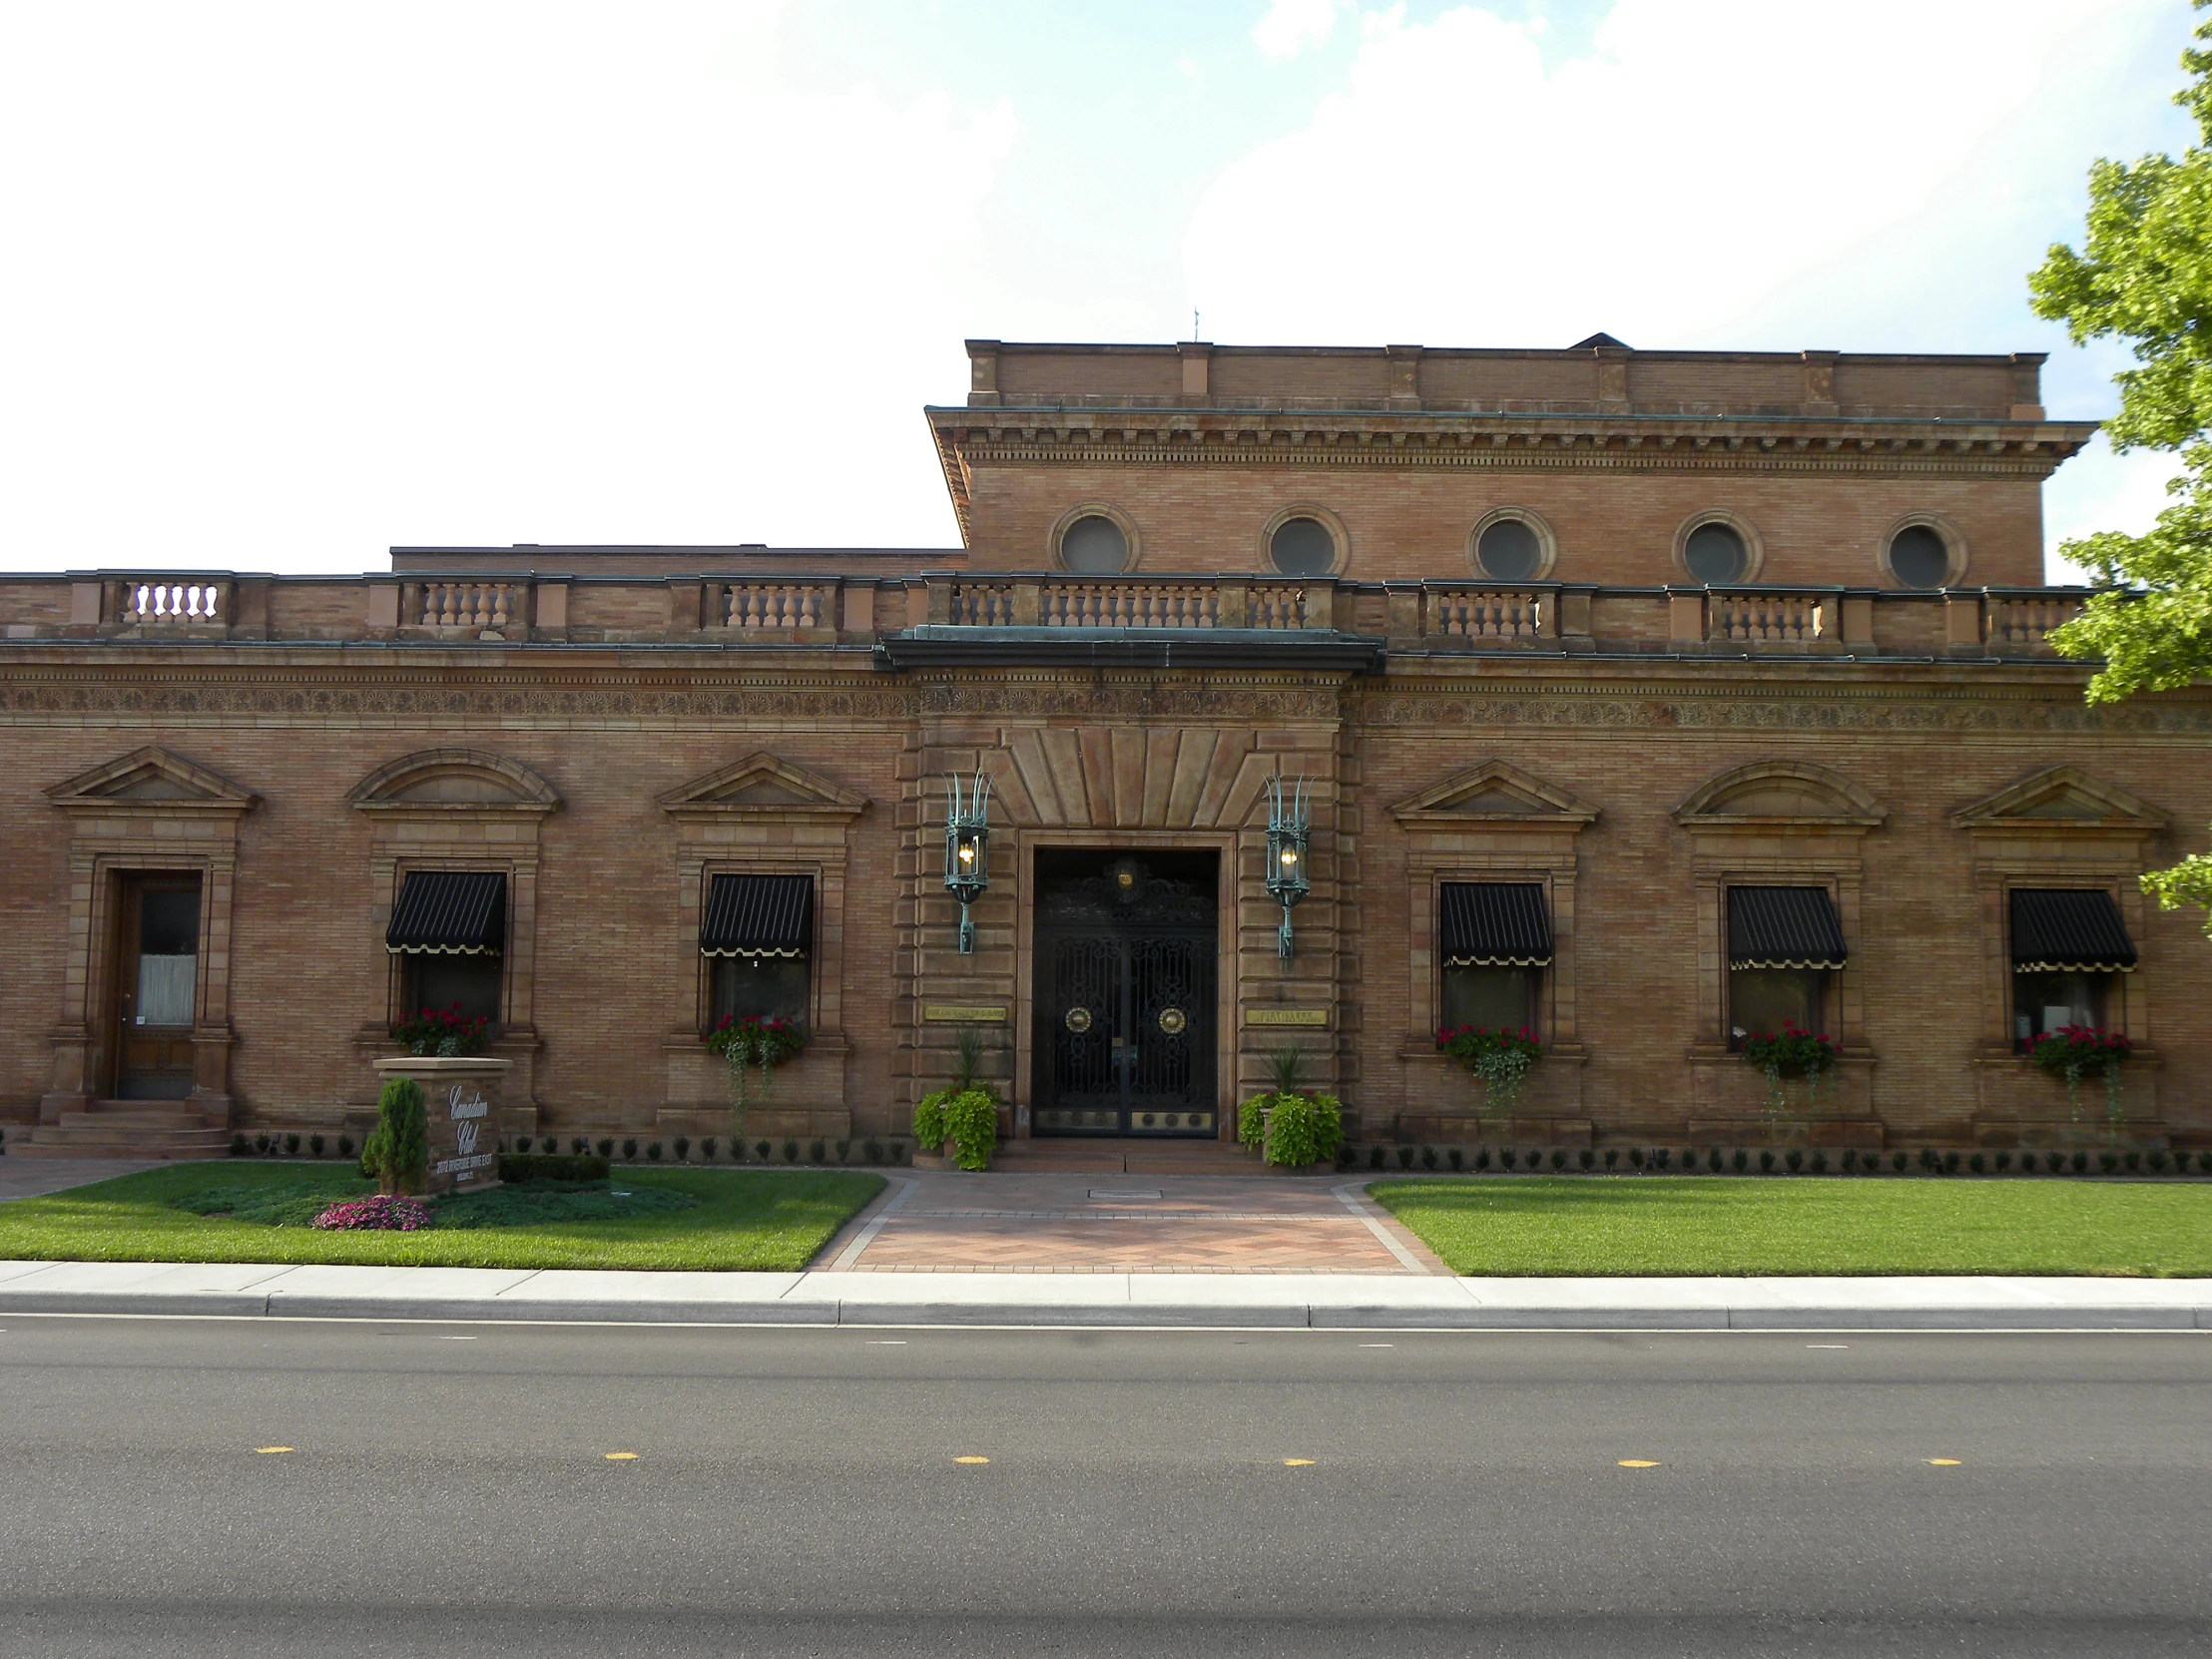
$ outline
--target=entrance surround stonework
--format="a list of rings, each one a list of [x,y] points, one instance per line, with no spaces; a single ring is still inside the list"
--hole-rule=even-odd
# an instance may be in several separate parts
[[[969,401],[927,412],[964,540],[948,549],[415,548],[359,580],[140,571],[0,577],[0,842],[12,971],[0,979],[0,1118],[51,1128],[101,1092],[116,941],[112,883],[134,871],[200,871],[204,884],[194,1100],[228,1129],[336,1129],[369,1113],[401,982],[382,933],[408,869],[498,869],[509,878],[501,1028],[501,1134],[719,1136],[730,1122],[726,1082],[706,1049],[700,906],[717,872],[812,876],[811,1045],[754,1108],[764,1138],[888,1139],[950,1071],[962,1023],[1003,1033],[1008,1134],[1022,1133],[1034,1042],[1031,873],[1040,847],[1193,848],[1220,853],[1216,1078],[1225,1127],[1285,1040],[1346,1100],[1355,1137],[1672,1144],[1766,1134],[1760,1077],[1726,1050],[1724,892],[1731,880],[1819,884],[1832,895],[1850,951],[1835,990],[1843,1076],[1792,1132],[1857,1145],[2008,1144],[2066,1133],[2064,1090],[2010,1052],[2006,894],[2015,886],[2088,885],[2110,892],[2141,955],[2113,1007],[2140,1049],[2126,1076],[2130,1137],[2212,1145],[2212,1009],[2199,919],[2146,903],[2136,876],[2202,844],[2212,805],[2212,688],[2084,707],[2086,673],[2046,645],[2081,594],[2041,587],[2040,483],[2094,428],[2044,417],[2033,358],[1808,354],[1048,347],[974,342]],[[1475,1084],[1434,1051],[1436,889],[1447,880],[1536,882],[1547,897],[1556,954],[1539,991],[1545,1058],[1509,1128],[1477,1127]],[[942,883],[944,778],[981,769],[993,784],[993,834],[971,956]],[[1287,961],[1264,880],[1266,781],[1279,773],[1312,787],[1311,883]],[[1756,532],[1756,585],[1692,585],[1675,561],[1686,526],[1717,513]],[[1100,578],[1059,569],[1054,533],[1086,502],[1128,521],[1137,568]],[[1499,583],[1476,567],[1476,528],[1517,512],[1542,526],[1544,579]],[[1903,590],[1883,561],[1903,522],[1941,525],[1959,586]],[[1267,566],[1265,527],[1304,511],[1339,549],[1330,575],[1288,579]],[[215,596],[182,623],[155,598],[188,583]]]

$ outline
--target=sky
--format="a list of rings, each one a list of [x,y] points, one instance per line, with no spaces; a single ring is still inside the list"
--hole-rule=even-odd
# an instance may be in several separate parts
[[[2078,348],[2028,309],[2024,277],[2054,240],[2078,243],[2091,161],[2187,148],[2196,133],[2171,100],[2193,17],[2184,0],[894,0],[277,3],[15,0],[0,25],[0,568],[349,572],[384,567],[390,545],[592,542],[955,546],[958,535],[919,409],[965,398],[965,338],[1376,344],[1564,346],[1600,328],[1640,348],[2046,351],[2045,406],[2066,419],[2108,415],[2125,347]],[[2111,454],[2100,441],[2046,487],[2048,543],[2096,529],[2142,530],[2163,504],[2168,456]]]

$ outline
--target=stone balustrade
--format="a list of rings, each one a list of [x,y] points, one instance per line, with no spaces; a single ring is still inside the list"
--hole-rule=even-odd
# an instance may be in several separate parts
[[[628,646],[717,642],[731,649],[871,644],[917,627],[1128,634],[1325,632],[1385,641],[1390,652],[1836,656],[1880,658],[2057,660],[2048,634],[2080,612],[2087,590],[2003,588],[1915,591],[1804,587],[1632,587],[1467,581],[1362,583],[1335,578],[953,571],[901,576],[632,577],[546,574],[460,579],[405,572],[354,578],[100,572],[53,576],[0,576],[0,637],[13,640],[177,637],[181,641],[384,640],[402,644],[591,643]]]

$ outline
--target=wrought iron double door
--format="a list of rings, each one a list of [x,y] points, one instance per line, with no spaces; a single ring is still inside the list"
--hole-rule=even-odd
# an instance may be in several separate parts
[[[1043,1013],[1050,1024],[1048,1072],[1032,1124],[1039,1134],[1213,1135],[1216,1127],[1212,1057],[1213,938],[1166,934],[1120,936],[1091,934],[1055,936],[1043,944],[1052,991]]]
[[[1100,902],[1100,881],[1084,881],[1060,902],[1042,904],[1036,939],[1037,987],[1033,1130],[1046,1135],[1213,1136],[1216,1132],[1214,1007],[1216,942],[1210,894],[1184,882],[1151,878],[1139,868],[1138,881],[1113,884],[1121,868],[1109,868]]]

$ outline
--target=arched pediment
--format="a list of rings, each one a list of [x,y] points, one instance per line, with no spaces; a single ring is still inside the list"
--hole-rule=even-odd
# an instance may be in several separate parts
[[[260,798],[220,775],[157,746],[144,747],[50,787],[44,792],[56,808],[75,813],[148,811],[244,814],[258,804]]]
[[[1837,772],[1810,763],[1774,761],[1738,767],[1710,780],[1677,808],[1672,816],[1678,824],[1692,828],[1874,828],[1886,820],[1886,810],[1867,792]]]
[[[866,811],[867,799],[766,752],[758,752],[661,795],[658,799],[663,810],[677,816],[743,814],[851,819]]]
[[[2007,830],[2111,831],[2116,830],[2139,834],[2161,832],[2168,825],[2167,815],[2127,792],[2093,778],[2074,766],[2058,766],[2041,771],[1952,815],[1952,826],[1970,832]]]
[[[1599,811],[1568,792],[1547,783],[1503,761],[1492,758],[1391,807],[1392,816],[1403,826],[1446,829],[1480,823],[1510,823],[1537,827],[1547,823],[1578,828],[1594,821]]]
[[[519,762],[486,752],[456,749],[417,752],[391,762],[367,776],[349,793],[348,800],[357,811],[483,811],[549,813],[561,805],[560,796],[545,778]]]

